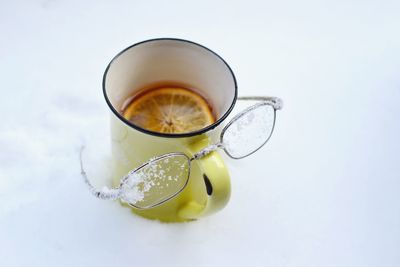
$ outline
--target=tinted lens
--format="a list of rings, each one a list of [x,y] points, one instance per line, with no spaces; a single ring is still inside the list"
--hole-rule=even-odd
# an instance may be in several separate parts
[[[179,153],[171,153],[162,156],[150,161],[137,169],[124,178],[121,184],[122,194],[121,199],[126,202],[138,208],[149,208],[157,205],[171,198],[180,192],[185,187],[189,177],[189,159],[186,155]]]
[[[270,105],[263,103],[249,108],[249,109],[240,114],[232,120],[231,124],[228,125],[223,134],[222,139],[226,151],[228,155],[234,158],[242,158],[254,152],[264,145],[267,142],[271,135],[274,127],[275,119],[275,109]]]

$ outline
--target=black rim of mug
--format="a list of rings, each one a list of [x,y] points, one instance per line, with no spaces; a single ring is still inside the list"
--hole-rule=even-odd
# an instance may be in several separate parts
[[[143,133],[155,136],[173,138],[190,137],[202,134],[208,131],[213,129],[222,123],[229,114],[230,114],[234,107],[237,99],[237,83],[236,78],[232,70],[225,60],[220,56],[216,53],[210,49],[204,46],[194,42],[188,40],[176,38],[153,38],[155,39],[150,39],[136,43],[124,49],[115,56],[110,62],[106,68],[103,77],[102,85],[104,98],[105,98],[106,102],[113,113],[122,121],[127,125]],[[111,103],[108,97],[106,92],[106,88],[105,84],[108,71],[115,60],[121,56],[125,52],[134,47],[145,43],[157,41],[164,41],[162,40],[178,41],[193,44],[207,50],[219,58],[226,66],[230,72],[233,78],[235,90],[233,100],[229,108],[217,121],[210,125],[199,130],[191,132],[185,133],[163,133],[151,131],[140,127],[132,123],[128,120],[123,117],[114,107]]]

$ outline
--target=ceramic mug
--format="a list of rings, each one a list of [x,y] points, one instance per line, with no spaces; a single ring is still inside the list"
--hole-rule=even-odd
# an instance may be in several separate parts
[[[162,38],[148,40],[135,44],[125,49],[115,56],[106,68],[103,78],[103,91],[105,99],[111,111],[111,130],[113,161],[113,182],[115,186],[119,185],[122,177],[131,170],[152,158],[170,152],[183,152],[188,155],[192,155],[217,140],[227,117],[234,107],[237,97],[237,85],[235,77],[230,67],[219,55],[202,45],[186,40],[170,38]],[[139,127],[123,117],[122,112],[127,100],[144,88],[157,84],[183,85],[200,93],[211,105],[217,117],[215,123],[194,132],[177,134],[154,132]],[[179,194],[158,206],[148,209],[138,209],[132,208],[133,212],[147,218],[156,219],[163,221],[189,221],[213,213],[223,208],[228,202],[230,195],[230,179],[228,169],[218,152],[213,152],[203,158],[192,163],[189,180],[185,188]]]

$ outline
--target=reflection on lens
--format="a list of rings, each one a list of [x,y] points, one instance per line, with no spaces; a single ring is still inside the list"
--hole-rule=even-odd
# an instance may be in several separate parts
[[[231,124],[227,126],[223,134],[222,139],[226,151],[228,155],[234,158],[242,158],[256,151],[267,142],[273,131],[275,119],[275,111],[272,106],[263,103],[254,107],[250,107],[247,111],[243,112],[233,119]]]
[[[127,175],[123,180],[121,184],[121,199],[129,204],[138,208],[149,208],[157,205],[171,198],[180,192],[185,187],[189,177],[189,158],[185,155],[181,153],[169,153],[152,160]]]

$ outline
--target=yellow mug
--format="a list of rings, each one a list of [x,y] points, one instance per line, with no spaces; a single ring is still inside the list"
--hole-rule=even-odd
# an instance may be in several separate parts
[[[106,68],[103,78],[103,92],[106,101],[111,110],[111,130],[113,161],[113,182],[115,186],[119,185],[122,177],[131,170],[152,158],[170,152],[182,152],[190,156],[211,144],[217,141],[225,120],[234,107],[237,97],[237,85],[235,77],[230,67],[219,55],[202,45],[186,40],[171,38],[161,38],[144,41],[133,45],[125,49],[115,56]],[[181,134],[169,134],[150,131],[133,124],[122,116],[122,111],[127,101],[140,90],[151,84],[167,83],[184,85],[201,93],[212,106],[217,116],[216,123],[197,131]],[[158,206],[147,209],[140,209],[132,208],[133,212],[144,217],[163,221],[174,222],[193,220],[220,210],[226,205],[230,197],[230,179],[228,170],[220,155],[216,151],[192,163],[189,180],[186,186],[179,194]]]

